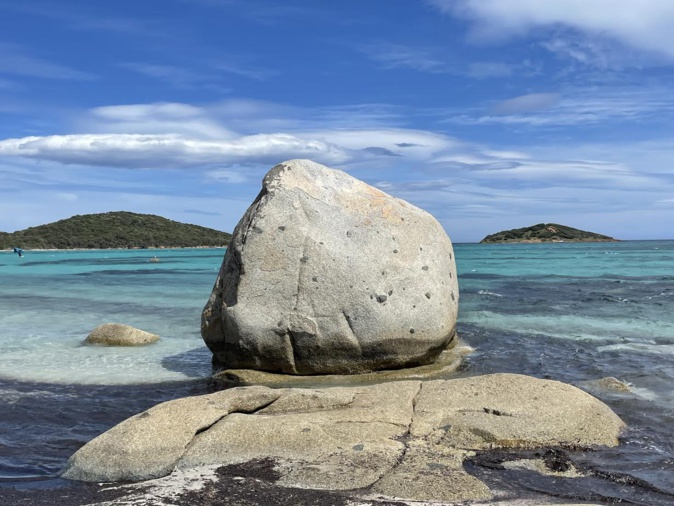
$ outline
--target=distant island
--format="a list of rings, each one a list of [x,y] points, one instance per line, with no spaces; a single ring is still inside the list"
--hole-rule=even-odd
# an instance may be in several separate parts
[[[231,234],[200,226],[181,223],[154,215],[119,211],[95,214],[79,215],[52,223],[10,233],[0,232],[0,250],[17,247],[24,249],[112,249],[190,247],[225,247],[231,239]]]
[[[533,226],[522,228],[503,231],[486,236],[480,243],[528,243],[551,242],[618,242],[618,240],[605,235],[585,231],[562,225],[550,223],[542,223]]]

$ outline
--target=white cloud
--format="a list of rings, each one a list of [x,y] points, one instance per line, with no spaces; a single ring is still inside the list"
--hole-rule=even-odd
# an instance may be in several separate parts
[[[237,101],[206,108],[183,104],[145,104],[96,108],[87,117],[95,119],[97,129],[134,131],[194,124],[180,134],[139,134],[117,133],[30,137],[0,141],[0,155],[54,163],[125,168],[202,168],[207,181],[228,184],[241,184],[257,180],[266,169],[284,159],[304,157],[352,170],[361,167],[394,171],[396,178],[413,177],[407,188],[417,194],[445,191],[468,179],[485,191],[515,187],[547,188],[558,184],[619,187],[619,180],[644,185],[649,182],[637,181],[635,175],[616,164],[587,161],[565,161],[563,156],[549,157],[544,153],[533,156],[527,152],[493,148],[463,141],[443,134],[400,128],[356,128],[290,129],[291,133],[274,132],[243,136],[227,129],[219,139],[216,132],[231,118],[255,118],[265,110],[275,109],[253,101]],[[275,107],[280,120],[298,114],[291,108]],[[306,126],[303,122],[290,119],[288,125]],[[52,183],[58,171],[50,170]]]
[[[54,161],[61,163],[111,167],[156,168],[194,167],[207,164],[250,162],[276,162],[291,158],[313,158],[326,163],[342,163],[350,157],[342,148],[321,141],[301,138],[286,134],[262,134],[242,137],[227,141],[208,141],[172,135],[107,134],[84,134],[80,135],[62,135],[0,140],[0,156],[12,156]]]
[[[368,105],[342,108],[323,108],[312,111],[252,100],[230,100],[213,105],[200,106],[178,103],[139,104],[97,107],[75,122],[77,129],[86,133],[0,140],[0,155],[81,165],[136,168],[168,168],[203,167],[213,171],[217,167],[227,172],[213,172],[213,177],[232,182],[236,181],[234,165],[275,163],[289,158],[308,157],[324,163],[339,164],[377,160],[384,166],[391,165],[384,158],[403,157],[408,160],[430,160],[435,154],[461,147],[463,143],[448,136],[425,131],[400,128],[373,128],[379,117],[392,116],[389,110]],[[251,135],[240,134],[223,125],[261,132]]]
[[[45,216],[66,217],[73,214],[124,209],[162,214],[181,221],[196,221],[209,226],[223,218],[221,200],[236,200],[236,209],[244,210],[258,191],[260,178],[271,166],[287,158],[305,157],[345,170],[433,213],[451,232],[460,231],[461,240],[476,240],[513,222],[520,226],[542,221],[555,221],[574,225],[573,217],[601,214],[607,223],[630,207],[637,211],[672,212],[667,202],[674,193],[674,180],[668,175],[669,161],[674,157],[673,142],[622,142],[598,144],[520,145],[479,144],[428,130],[382,127],[387,114],[395,121],[407,111],[376,105],[333,108],[304,109],[254,101],[233,100],[211,105],[169,103],[100,107],[88,112],[78,126],[87,133],[0,140],[0,174],[4,203],[0,204],[0,230],[44,223]],[[589,111],[599,117],[638,117],[655,113],[674,100],[650,90],[639,95],[573,95],[562,100],[554,109],[492,117],[502,121],[533,117],[548,121]],[[12,202],[25,214],[19,217],[1,216]],[[183,213],[170,208],[168,201],[180,197]],[[227,222],[233,226],[241,213],[227,210]],[[624,236],[603,228],[585,227],[613,235]],[[257,129],[255,136],[239,132]],[[117,170],[94,170],[98,167],[113,167]],[[265,110],[274,121],[265,122]],[[471,223],[472,232],[462,220]]]
[[[674,59],[674,32],[671,28],[674,24],[674,2],[667,0],[614,1],[610,0],[427,0],[433,5],[445,12],[467,18],[473,22],[473,36],[482,39],[492,39],[512,35],[519,35],[533,28],[544,27],[566,26],[594,36],[608,37],[629,46],[646,51],[655,51]]]

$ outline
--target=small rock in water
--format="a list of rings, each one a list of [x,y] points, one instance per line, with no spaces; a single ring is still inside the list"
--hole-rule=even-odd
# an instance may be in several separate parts
[[[150,344],[159,340],[160,336],[123,324],[111,323],[108,323],[97,326],[87,337],[84,343],[113,346],[133,346]]]
[[[291,374],[350,374],[428,364],[454,342],[459,293],[451,241],[439,223],[428,213],[402,200],[395,198],[344,173],[307,160],[293,160],[276,165],[264,178],[262,190],[236,227],[210,298],[202,314],[202,336],[218,362],[228,368],[261,370]],[[271,231],[261,235],[254,230]]]

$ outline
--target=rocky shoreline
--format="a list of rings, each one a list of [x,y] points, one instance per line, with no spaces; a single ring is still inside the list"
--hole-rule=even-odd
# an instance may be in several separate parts
[[[241,505],[293,504],[376,505],[431,504],[423,502],[387,498],[364,489],[350,491],[320,490],[283,486],[279,482],[279,473],[274,470],[275,460],[269,458],[253,460],[249,463],[232,465],[216,464],[175,471],[165,477],[136,483],[90,483],[66,480],[47,479],[15,482],[13,488],[0,488],[0,505],[23,505],[37,506],[59,504],[70,506],[89,505],[197,505],[212,506],[224,504]],[[607,468],[601,463],[635,459],[630,453],[633,428],[625,434],[628,444],[608,449],[597,448],[591,451],[576,449],[550,447],[528,450],[510,448],[477,450],[474,455],[464,460],[462,466],[466,473],[487,484],[494,498],[487,501],[470,501],[471,504],[532,505],[575,504],[582,500],[592,504],[609,504],[613,501],[647,498],[650,505],[671,505],[671,496],[664,495],[636,478],[634,473],[620,474],[608,469],[621,467],[611,464]],[[179,385],[176,397],[195,394],[201,397],[223,383],[217,382],[206,383],[202,380],[195,384]],[[609,391],[622,390],[626,386],[609,378],[581,386],[604,398]],[[86,418],[86,412],[80,407],[59,401],[53,408],[74,410]],[[133,387],[113,387],[120,391],[115,396],[132,395]],[[177,388],[168,383],[163,389],[165,395]],[[147,395],[158,388],[146,386]],[[458,504],[454,502],[433,502],[436,506],[440,504]],[[485,418],[499,417],[485,413]],[[81,387],[82,394],[88,389]]]

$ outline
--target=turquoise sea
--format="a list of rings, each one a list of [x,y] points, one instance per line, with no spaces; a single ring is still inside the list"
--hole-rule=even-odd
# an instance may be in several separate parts
[[[86,441],[125,418],[163,400],[212,390],[210,356],[199,335],[200,313],[210,293],[225,250],[221,249],[26,251],[23,259],[10,252],[0,252],[0,487],[50,482],[70,455]],[[674,504],[674,241],[636,241],[615,243],[575,243],[495,245],[455,244],[460,286],[459,335],[475,350],[467,359],[462,375],[507,371],[528,374],[577,384],[612,376],[628,384],[631,391],[591,390],[609,405],[629,424],[621,449],[573,456],[601,473],[620,478],[606,483],[577,485],[561,497],[613,498],[636,504]],[[140,348],[114,348],[81,345],[91,329],[104,322],[122,322],[161,335],[160,343]],[[523,480],[523,488],[553,493],[561,486]]]

